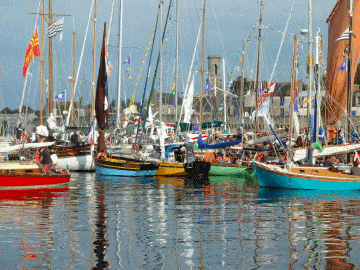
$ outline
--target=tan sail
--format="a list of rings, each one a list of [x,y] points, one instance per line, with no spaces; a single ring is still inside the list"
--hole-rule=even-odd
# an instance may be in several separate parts
[[[336,4],[327,21],[329,23],[328,42],[328,60],[326,86],[327,95],[326,102],[326,121],[327,125],[335,125],[342,117],[347,104],[347,67],[342,69],[340,68],[347,57],[347,49],[349,41],[349,35],[348,31],[349,27],[349,0],[339,0]],[[360,50],[360,0],[353,0],[354,4],[353,29],[352,56],[353,54],[351,80],[354,81],[355,73],[357,69]]]

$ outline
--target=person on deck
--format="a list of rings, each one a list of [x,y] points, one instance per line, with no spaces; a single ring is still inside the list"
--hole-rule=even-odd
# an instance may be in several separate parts
[[[45,149],[47,148],[42,148],[39,157],[39,163],[43,165],[42,170],[42,172],[49,173],[51,173],[51,169],[53,164],[53,162],[51,158],[50,153]]]
[[[70,140],[73,145],[78,145],[79,143],[79,137],[77,133],[75,131],[72,135]]]
[[[237,131],[237,134],[236,134],[232,137],[236,140],[242,140],[242,135],[240,127]]]
[[[324,167],[329,167],[333,165],[334,164],[330,161],[330,157],[328,156],[327,156],[324,163],[323,164]]]
[[[194,161],[195,161],[196,158],[194,152],[194,143],[190,141],[189,137],[186,138],[185,153],[185,159],[187,163]]]
[[[18,128],[16,130],[16,137],[18,141],[19,145],[20,144],[24,136],[24,132],[22,128],[22,124],[19,124]]]
[[[353,167],[351,169],[351,175],[360,176],[360,168],[358,166],[358,161],[354,161],[353,163]]]

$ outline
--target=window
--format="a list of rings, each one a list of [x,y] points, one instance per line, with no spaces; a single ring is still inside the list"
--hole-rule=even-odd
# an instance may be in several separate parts
[[[360,104],[360,96],[357,96],[357,100],[356,104],[352,105],[355,106],[359,106]]]
[[[280,108],[280,115],[283,116],[285,115],[285,111],[284,108]]]
[[[352,116],[356,116],[356,111],[352,111]]]
[[[280,96],[280,103],[283,103],[284,105],[285,100],[285,96]]]
[[[213,74],[216,75],[217,75],[218,71],[218,67],[215,63],[214,65],[213,68],[214,66]]]

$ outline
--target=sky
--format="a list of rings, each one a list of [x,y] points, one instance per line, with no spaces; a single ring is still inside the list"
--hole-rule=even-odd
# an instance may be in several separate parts
[[[260,11],[259,2],[254,0],[207,0],[205,26],[205,68],[207,55],[219,55],[226,60],[226,78],[227,84],[233,79],[240,75],[241,63],[238,58],[242,54],[243,38],[247,39],[245,63],[247,78],[255,77],[258,28],[254,25],[258,24]],[[25,52],[34,31],[36,23],[40,34],[40,17],[29,13],[37,13],[40,0],[0,0],[0,111],[5,107],[14,109],[19,107],[25,80],[22,76]],[[307,37],[300,35],[300,29],[308,28],[308,0],[263,0],[262,56],[260,78],[264,80],[269,80],[278,52],[287,20],[294,2],[294,7],[287,32],[273,78],[278,81],[290,81],[291,73],[294,34],[299,36],[299,55],[300,67],[299,78],[306,81],[305,69],[306,65]],[[134,91],[136,100],[141,100],[145,86],[146,74],[149,63],[152,38],[160,0],[139,0],[133,1],[123,0],[123,46],[121,64],[131,55],[131,73],[127,72],[128,64],[122,64],[122,76],[121,99],[129,99]],[[60,42],[59,35],[53,38],[54,95],[66,91],[66,99],[70,99],[71,87],[69,78],[72,74],[72,34],[75,29],[76,36],[76,71],[78,67],[92,0],[53,0],[53,14],[69,14],[64,19],[63,38]],[[183,92],[189,72],[192,56],[201,19],[203,0],[179,0],[179,93]],[[165,39],[163,65],[163,92],[171,92],[175,74],[176,30],[176,12],[175,5],[171,8],[169,24]],[[83,56],[75,98],[83,97],[85,105],[91,102],[92,56],[93,33],[93,21],[91,21]],[[115,6],[108,52],[110,62],[115,66],[109,79],[109,100],[117,99],[118,52],[119,6],[120,0],[115,0]],[[326,20],[337,0],[313,0],[312,4],[313,12],[313,37],[318,29],[324,35],[323,64],[326,67],[327,35],[328,28]],[[24,105],[39,109],[40,91],[40,57],[30,64],[29,71],[31,73],[26,86]],[[96,53],[96,77],[98,70],[104,21],[109,28],[112,0],[98,0],[97,10]],[[153,78],[153,74],[159,50],[159,29],[155,39],[150,71],[146,90],[148,94]],[[48,52],[46,40],[44,44],[45,68],[45,80],[48,79],[47,62]],[[200,69],[200,50],[196,55],[194,69]],[[164,23],[170,0],[165,0],[163,12]],[[196,92],[200,92],[199,87],[200,74],[195,74]],[[159,88],[158,78],[155,82],[155,89]],[[45,13],[48,13],[48,3],[45,3]]]

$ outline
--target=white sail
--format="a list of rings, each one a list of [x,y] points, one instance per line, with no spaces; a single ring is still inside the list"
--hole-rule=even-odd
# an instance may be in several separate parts
[[[30,143],[20,144],[12,146],[7,146],[3,147],[0,149],[0,153],[6,153],[14,151],[17,151],[21,149],[39,148],[43,147],[47,147],[52,145],[56,143],[54,142],[44,142],[40,143]]]
[[[186,123],[190,123],[191,118],[193,111],[193,107],[192,109],[193,104],[194,88],[194,75],[191,82],[191,83],[187,92],[187,94],[184,98],[185,113],[184,114],[184,122]]]

